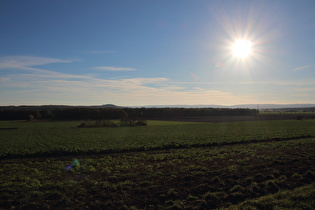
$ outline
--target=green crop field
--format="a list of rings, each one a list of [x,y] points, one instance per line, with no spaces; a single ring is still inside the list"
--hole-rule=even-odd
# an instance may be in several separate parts
[[[65,122],[44,122],[4,121],[0,122],[0,174],[0,208],[7,209],[14,208],[37,209],[49,208],[56,209],[209,209],[217,208],[247,209],[264,209],[281,208],[312,209],[314,205],[315,155],[315,120],[289,120],[285,121],[267,121],[211,123],[148,121],[148,126],[107,128],[77,128],[79,121]],[[68,170],[64,170],[74,157],[80,161],[80,166]],[[308,189],[307,194],[302,189]]]
[[[119,151],[135,150],[158,149],[169,147],[183,147],[225,144],[239,142],[261,141],[273,139],[297,138],[304,137],[315,136],[315,120],[296,121],[289,120],[287,121],[268,121],[246,122],[208,123],[178,122],[148,121],[149,126],[139,127],[97,128],[76,128],[81,122],[32,122],[32,123],[20,121],[0,122],[0,128],[18,128],[16,129],[1,129],[0,132],[0,157],[24,155],[32,155],[36,154],[40,155],[51,154],[70,154],[82,152],[96,152]]]

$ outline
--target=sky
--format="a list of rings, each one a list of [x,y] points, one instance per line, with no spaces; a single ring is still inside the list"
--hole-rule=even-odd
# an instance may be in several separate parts
[[[284,104],[315,103],[315,0],[266,0],[262,1],[236,0],[227,1],[195,0],[94,0],[56,0],[52,1],[32,0],[2,0],[0,6],[0,105],[91,105],[114,104],[122,106],[163,105],[225,105],[248,104]],[[235,56],[233,45],[240,39],[251,43],[250,53],[244,57]]]

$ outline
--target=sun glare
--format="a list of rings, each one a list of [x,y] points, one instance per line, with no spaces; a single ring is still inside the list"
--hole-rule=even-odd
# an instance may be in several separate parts
[[[249,57],[252,51],[252,42],[251,42],[248,40],[237,40],[233,43],[232,48],[232,52],[233,56],[238,57],[236,58],[241,58],[243,59]]]

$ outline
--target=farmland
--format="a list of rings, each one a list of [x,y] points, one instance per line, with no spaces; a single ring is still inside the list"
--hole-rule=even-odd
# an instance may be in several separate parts
[[[279,204],[278,199],[282,199],[282,208],[310,208],[314,205],[315,155],[315,120],[283,120],[281,121],[231,122],[217,123],[183,122],[149,121],[147,127],[87,128],[77,128],[79,121],[61,122],[36,122],[14,121],[0,122],[0,153],[1,157],[0,164],[1,175],[0,184],[0,204],[5,209],[14,207],[25,208],[34,208],[125,209],[177,209],[186,208],[190,209],[215,208],[242,208],[246,206],[254,208],[269,208]],[[72,158],[79,159],[81,166],[67,171],[62,170],[71,163]],[[290,194],[294,189],[298,193],[294,196],[287,196],[285,202],[283,193]],[[303,188],[309,189],[309,194],[302,194]],[[302,199],[299,203],[298,196]]]
[[[149,126],[145,127],[102,128],[76,128],[81,123],[77,121],[69,122],[38,122],[12,121],[8,122],[2,121],[0,124],[0,128],[18,128],[14,129],[0,130],[0,142],[3,146],[0,150],[0,156],[4,157],[29,156],[43,156],[51,154],[54,155],[58,154],[61,155],[83,153],[111,152],[124,151],[161,149],[164,148],[176,148],[202,146],[206,146],[244,142],[262,141],[266,140],[296,138],[315,136],[314,120],[297,121],[290,120],[288,121],[270,121],[248,122],[205,123],[187,122],[171,122],[149,121]]]

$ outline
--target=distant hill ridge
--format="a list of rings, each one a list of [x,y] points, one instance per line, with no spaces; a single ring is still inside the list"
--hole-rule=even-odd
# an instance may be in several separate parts
[[[62,109],[79,108],[115,108],[119,109],[124,108],[126,107],[119,106],[112,104],[106,104],[104,105],[93,105],[89,106],[77,105],[30,105],[12,106],[0,106],[0,109],[37,109]]]
[[[142,107],[149,108],[164,108],[168,107],[173,108],[179,107],[177,108],[208,108],[206,107],[213,108],[240,108],[259,109],[274,109],[293,108],[315,108],[315,104],[241,104],[239,105],[152,105],[144,106]],[[141,107],[139,106],[133,106],[136,107]]]
[[[262,110],[271,109],[287,109],[294,108],[292,109],[301,108],[315,108],[315,104],[251,104],[229,105],[156,105],[134,106],[120,106],[113,104],[105,104],[103,105],[92,105],[88,106],[78,105],[73,106],[71,105],[32,105],[10,106],[0,106],[0,109],[4,110],[5,109],[56,109],[79,108],[112,108],[116,109],[131,108],[241,108],[258,109]]]

